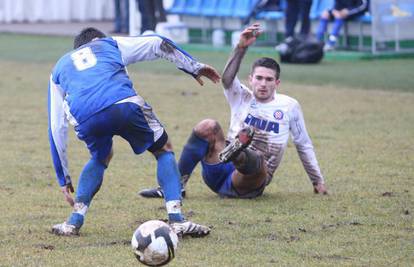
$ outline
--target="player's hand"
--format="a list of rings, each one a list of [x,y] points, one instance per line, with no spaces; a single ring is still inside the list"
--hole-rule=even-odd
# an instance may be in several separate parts
[[[346,9],[339,10],[335,10],[335,8],[332,12],[333,16],[337,19],[343,19],[347,18],[349,14],[349,10],[345,8]]]
[[[255,42],[258,36],[263,32],[260,27],[260,25],[259,23],[255,23],[248,27],[241,33],[238,45],[238,47],[242,48],[246,48],[248,47]]]
[[[346,19],[349,15],[349,11],[346,7],[344,10],[343,8],[340,12],[340,13],[342,17],[342,19]]]
[[[328,193],[328,192],[324,184],[320,183],[315,185],[314,186],[314,193],[317,194],[327,195]]]
[[[74,193],[74,189],[71,183],[70,183],[66,185],[61,187],[61,190],[64,195],[65,199],[69,204],[72,208],[74,205],[74,201],[72,196],[71,193]]]
[[[201,77],[205,77],[209,79],[214,83],[218,83],[219,82],[221,78],[219,73],[212,67],[208,65],[205,65],[204,67],[199,70],[198,74],[195,78],[200,85],[203,86],[204,84],[203,79],[202,81]]]

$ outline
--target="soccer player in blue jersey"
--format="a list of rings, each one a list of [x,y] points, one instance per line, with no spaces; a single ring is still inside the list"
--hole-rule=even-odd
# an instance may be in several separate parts
[[[58,235],[77,235],[84,222],[85,216],[93,198],[102,184],[104,173],[113,155],[112,139],[115,134],[129,142],[135,154],[140,154],[147,150],[153,154],[157,161],[157,176],[158,182],[165,193],[165,203],[169,221],[175,232],[180,235],[203,236],[208,234],[210,230],[208,227],[185,220],[181,211],[181,188],[178,169],[167,133],[152,111],[151,106],[140,96],[136,92],[126,70],[126,66],[136,62],[153,60],[162,58],[174,63],[181,70],[191,75],[203,86],[202,76],[216,83],[220,80],[220,76],[214,68],[197,61],[171,41],[158,35],[133,37],[106,37],[104,33],[94,28],[86,28],[74,39],[74,50],[61,57],[55,66],[50,77],[48,102],[49,124],[49,138],[53,162],[59,184],[66,200],[74,209],[66,222],[52,226],[52,232]],[[72,124],[79,139],[85,142],[91,156],[80,174],[75,200],[71,195],[74,191],[68,168],[66,148],[68,121]]]

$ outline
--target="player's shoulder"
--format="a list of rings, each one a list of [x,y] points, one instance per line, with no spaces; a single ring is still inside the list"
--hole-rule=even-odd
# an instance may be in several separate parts
[[[71,54],[72,54],[74,50],[71,50],[60,57],[53,68],[52,73],[53,77],[57,77],[64,67],[68,62],[69,61],[71,61]]]
[[[299,105],[299,101],[294,98],[290,96],[283,94],[281,94],[277,93],[276,96],[277,100],[280,102],[290,106]]]
[[[127,37],[122,37],[108,36],[110,37],[101,38],[98,40],[104,43],[106,43],[112,45],[117,46],[117,45],[119,38],[125,38]]]
[[[100,38],[96,40],[94,40],[78,48],[77,50],[80,50],[84,48],[89,47],[95,52],[105,50],[103,51],[108,51],[109,47],[118,48],[118,44],[116,40],[112,37],[103,37],[105,38]]]
[[[130,46],[134,46],[138,43],[149,43],[160,42],[164,40],[167,40],[168,42],[172,42],[172,41],[160,35],[153,33],[155,34],[150,34],[134,36],[116,36],[108,37],[108,42],[115,42],[116,45],[126,46],[126,47]]]
[[[233,80],[228,88],[227,88],[223,86],[223,91],[224,89],[225,94],[230,94],[234,95],[245,94],[252,95],[252,93],[250,89],[244,84],[240,81],[238,77],[236,76]]]

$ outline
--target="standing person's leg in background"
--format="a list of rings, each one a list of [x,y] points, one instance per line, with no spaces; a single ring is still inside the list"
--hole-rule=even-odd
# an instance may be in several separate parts
[[[339,33],[344,23],[346,17],[344,17],[340,11],[334,9],[332,10],[328,10],[323,12],[321,16],[319,27],[317,33],[317,38],[322,41],[324,40],[324,36],[327,31],[329,20],[334,19],[334,20],[331,32],[328,37],[328,39],[326,43],[325,44],[324,49],[325,51],[329,51],[335,49],[336,44]]]
[[[121,5],[120,0],[114,0],[115,15],[114,20],[114,28],[113,32],[116,33],[120,33],[121,31],[121,19],[122,21],[121,14]]]
[[[285,38],[293,37],[295,28],[298,18],[300,9],[299,8],[299,2],[304,1],[302,0],[287,0],[286,14],[285,27]]]
[[[141,34],[148,30],[153,31],[155,30],[156,22],[154,1],[152,0],[137,0],[139,10],[141,14]]]
[[[310,19],[310,11],[312,3],[312,0],[301,0],[303,1],[299,1],[300,8],[301,26],[300,36],[301,38],[306,39],[309,37],[311,24]]]
[[[129,0],[114,0],[115,14],[114,24],[114,28],[113,33],[125,33],[125,34],[129,33]]]
[[[156,17],[156,22],[165,22],[167,21],[166,14],[163,4],[163,0],[154,0],[155,11]]]
[[[330,18],[330,12],[329,10],[325,10],[321,15],[317,32],[317,38],[321,41],[325,40],[324,39],[324,36],[327,30],[328,25]]]
[[[123,0],[123,7],[122,5],[123,10],[122,25],[121,29],[121,33],[129,34],[129,0]]]

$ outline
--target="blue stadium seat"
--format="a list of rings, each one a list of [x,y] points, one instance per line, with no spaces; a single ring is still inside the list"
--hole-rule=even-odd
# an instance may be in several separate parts
[[[231,17],[233,13],[233,9],[235,5],[236,0],[219,0],[217,5],[217,9],[216,16],[221,17]]]
[[[251,12],[253,8],[259,0],[236,0],[235,3],[234,8],[233,17],[240,18],[247,18],[248,16]]]
[[[180,15],[184,14],[185,10],[186,0],[174,0],[173,4],[172,5],[169,9],[166,10],[168,14]]]
[[[187,0],[184,2],[186,2],[184,11],[184,15],[196,16],[200,15],[201,12],[201,8],[202,0]]]
[[[284,12],[282,11],[262,11],[257,14],[256,18],[260,20],[282,20],[284,17]]]
[[[372,22],[372,18],[370,14],[369,13],[365,13],[365,14],[354,19],[356,20],[356,21],[369,24],[370,23]]]
[[[220,1],[218,0],[202,0],[201,7],[200,6],[201,11],[201,15],[207,17],[213,17],[217,15],[218,9],[219,8],[217,8]]]
[[[280,11],[263,11],[259,12],[256,16],[256,19],[263,20],[281,20],[284,18],[285,14],[286,4],[286,0],[280,0]]]

